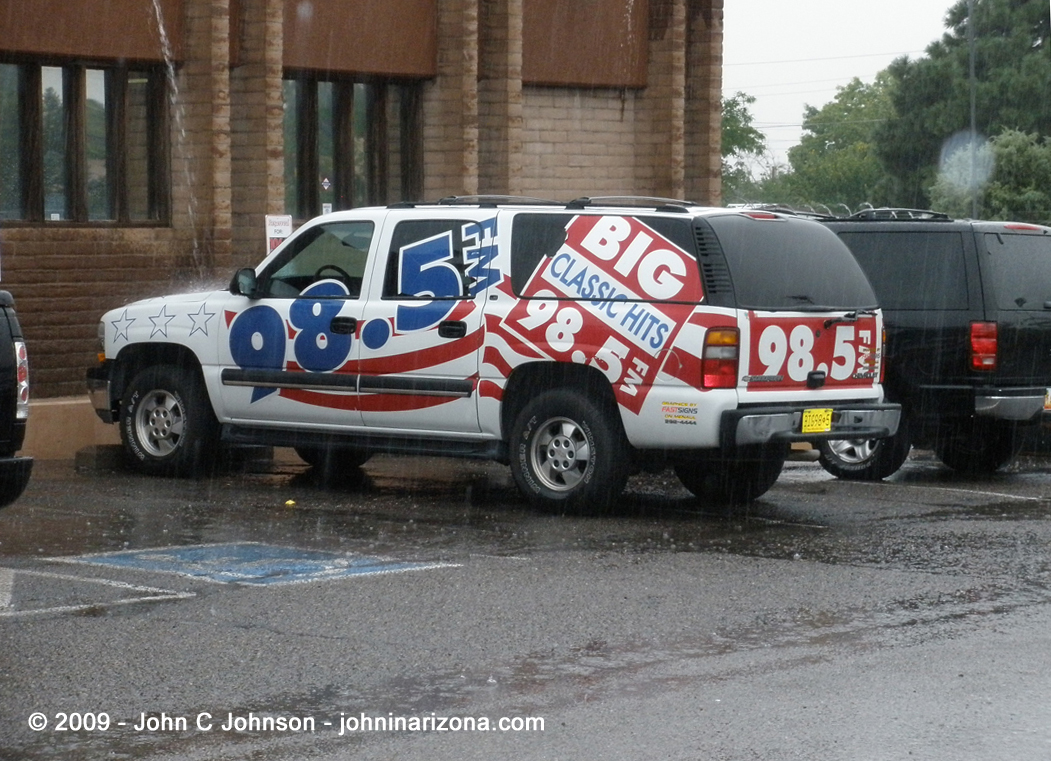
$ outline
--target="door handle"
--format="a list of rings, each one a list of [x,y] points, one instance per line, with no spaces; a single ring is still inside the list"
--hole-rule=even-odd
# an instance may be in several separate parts
[[[467,326],[465,322],[453,320],[447,320],[439,323],[438,330],[439,337],[455,339],[465,337],[467,332]]]
[[[330,327],[332,332],[336,334],[347,334],[352,335],[356,332],[357,320],[352,317],[335,317],[331,320]]]

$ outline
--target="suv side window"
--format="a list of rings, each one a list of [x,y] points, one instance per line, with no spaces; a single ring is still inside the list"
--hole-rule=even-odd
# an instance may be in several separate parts
[[[271,272],[263,277],[262,292],[265,297],[295,298],[315,282],[322,280],[336,280],[346,285],[351,300],[359,297],[368,254],[374,231],[374,224],[370,221],[336,222],[319,225],[306,231],[295,239],[281,257],[271,267]],[[318,298],[325,298],[326,294],[314,294]],[[349,298],[340,294],[339,298]]]
[[[847,232],[840,232],[840,237],[848,246],[866,273],[884,309],[897,310],[963,310],[968,308],[968,289],[962,235],[958,232]],[[892,255],[903,251],[908,255]]]
[[[385,299],[411,299],[431,300],[471,298],[471,279],[466,273],[469,266],[464,257],[463,229],[473,223],[461,220],[409,220],[398,223],[393,232],[382,294]]]
[[[1043,311],[1045,302],[1051,301],[1051,237],[1028,235],[988,233],[984,236],[986,249],[993,258],[993,279],[996,291],[997,305],[1002,310],[1032,310]]]
[[[511,262],[511,283],[514,294],[521,297],[529,280],[539,267],[543,257],[554,257],[567,240],[567,228],[577,216],[568,214],[540,213],[518,214],[514,219],[512,227]],[[632,217],[665,237],[695,258],[695,246],[690,221],[643,216]],[[594,300],[598,301],[615,298],[596,295]]]

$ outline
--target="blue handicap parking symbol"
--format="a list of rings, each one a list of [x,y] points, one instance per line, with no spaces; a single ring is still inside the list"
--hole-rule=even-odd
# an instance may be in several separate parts
[[[289,548],[251,542],[232,543],[159,548],[54,559],[64,561],[156,572],[172,573],[218,582],[252,585],[272,585],[450,567],[457,564],[437,562],[405,562],[374,556]]]

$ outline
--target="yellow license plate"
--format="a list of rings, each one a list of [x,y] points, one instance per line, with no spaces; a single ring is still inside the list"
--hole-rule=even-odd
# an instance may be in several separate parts
[[[825,408],[817,408],[803,410],[801,433],[810,433],[827,432],[831,430],[832,416],[833,410]]]

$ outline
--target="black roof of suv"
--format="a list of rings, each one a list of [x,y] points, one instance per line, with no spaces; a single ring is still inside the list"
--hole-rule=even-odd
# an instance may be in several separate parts
[[[934,212],[906,209],[870,209],[848,218],[820,218],[847,244],[870,279],[884,312],[887,340],[885,388],[889,399],[904,406],[898,435],[880,442],[854,441],[825,442],[820,445],[822,465],[840,478],[883,478],[901,467],[912,443],[931,448],[946,465],[961,471],[992,472],[1016,456],[1026,427],[1038,424],[1047,413],[1051,373],[1051,228],[1023,223],[956,220]]]

